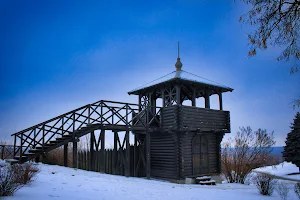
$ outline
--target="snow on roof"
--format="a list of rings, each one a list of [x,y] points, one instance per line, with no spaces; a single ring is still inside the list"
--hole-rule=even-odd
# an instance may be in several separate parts
[[[185,80],[201,84],[204,84],[219,87],[232,91],[233,89],[231,88],[216,82],[205,78],[188,72],[183,70],[179,70],[181,71],[174,71],[164,76],[154,80],[150,82],[135,89],[128,92],[128,93],[132,93],[136,91],[150,87],[165,82],[178,78],[182,80]]]

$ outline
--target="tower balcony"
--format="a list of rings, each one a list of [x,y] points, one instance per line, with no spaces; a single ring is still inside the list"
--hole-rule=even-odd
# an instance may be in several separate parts
[[[208,109],[209,108],[201,108],[192,106],[176,105],[165,107],[161,109],[161,127],[165,131],[171,130],[175,130],[184,131],[184,130],[206,132],[217,132],[230,133],[230,112],[228,111]]]

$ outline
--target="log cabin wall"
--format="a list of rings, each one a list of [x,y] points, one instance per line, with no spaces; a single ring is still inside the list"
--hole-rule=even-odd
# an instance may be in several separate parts
[[[216,132],[222,132],[226,133],[230,132],[230,116],[229,111],[225,111],[209,109],[190,106],[176,105],[171,105],[173,106],[163,107],[161,117],[162,123],[162,127],[164,131],[173,130],[181,131],[186,129],[193,130],[211,131]]]
[[[179,177],[179,167],[178,162],[179,164],[178,149],[177,138],[176,134],[165,132],[154,132],[152,133],[151,134],[151,143],[150,148],[151,154],[151,177],[155,177],[169,179],[178,179]]]

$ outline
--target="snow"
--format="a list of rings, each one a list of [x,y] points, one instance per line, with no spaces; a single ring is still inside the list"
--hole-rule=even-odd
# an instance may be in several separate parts
[[[284,162],[278,165],[270,166],[254,169],[253,172],[262,172],[266,173],[280,177],[293,180],[297,180],[300,181],[300,174],[293,175],[289,175],[287,174],[297,173],[299,172],[299,168],[295,165],[289,162]]]
[[[177,184],[159,180],[149,180],[142,178],[135,178],[131,177],[127,178],[122,176],[110,175],[99,173],[52,165],[38,164],[40,172],[31,184],[27,185],[19,190],[11,197],[5,197],[4,200],[25,200],[29,199],[33,200],[38,199],[48,200],[69,199],[75,200],[92,199],[103,200],[101,199],[115,200],[113,199],[132,200],[142,199],[145,200],[152,199],[193,200],[197,199],[206,200],[242,199],[244,200],[269,199],[280,200],[279,194],[275,193],[270,197],[260,195],[254,185],[230,184],[218,184],[215,186],[206,186],[195,184]],[[290,192],[288,200],[296,200],[297,198],[293,192]]]

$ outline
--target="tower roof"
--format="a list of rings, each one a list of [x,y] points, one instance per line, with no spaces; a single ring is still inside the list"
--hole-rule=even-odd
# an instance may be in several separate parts
[[[185,86],[187,90],[192,90],[194,87],[196,94],[197,97],[201,97],[204,90],[210,90],[212,95],[213,94],[214,94],[226,92],[230,91],[232,93],[233,89],[224,85],[221,84],[194,74],[187,72],[183,70],[176,70],[171,73],[164,76],[148,83],[142,86],[128,92],[128,94],[135,94],[135,95],[147,93],[155,90],[158,91],[164,88],[168,85],[174,85],[179,83]]]

